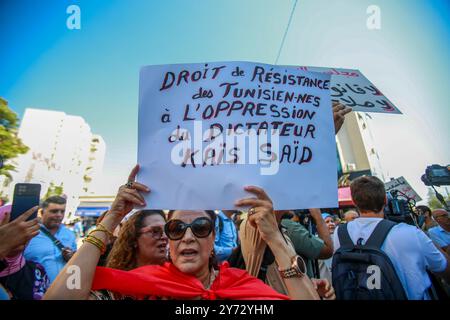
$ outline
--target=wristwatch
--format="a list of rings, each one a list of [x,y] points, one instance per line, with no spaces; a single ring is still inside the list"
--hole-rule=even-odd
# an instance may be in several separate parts
[[[291,258],[291,267],[287,269],[281,270],[278,267],[278,270],[282,278],[302,277],[305,275],[306,271],[306,265],[304,261],[301,256],[297,255],[296,255]]]

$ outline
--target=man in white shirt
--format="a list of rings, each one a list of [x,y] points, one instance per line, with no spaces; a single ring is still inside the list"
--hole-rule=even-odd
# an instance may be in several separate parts
[[[403,223],[396,225],[391,229],[384,242],[381,249],[390,259],[407,295],[408,299],[413,300],[430,299],[427,290],[432,285],[426,270],[439,274],[448,279],[450,275],[450,266],[448,256],[438,249],[428,237],[419,228]],[[386,194],[383,182],[376,177],[364,176],[354,180],[351,185],[351,191],[352,199],[360,213],[360,217],[348,223],[346,228],[353,243],[365,243],[377,225],[384,217],[383,209],[386,203]],[[337,228],[333,234],[334,251],[336,252],[340,246]]]

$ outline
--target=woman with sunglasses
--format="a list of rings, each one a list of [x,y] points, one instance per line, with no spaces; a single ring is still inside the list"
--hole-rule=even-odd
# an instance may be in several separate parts
[[[282,299],[287,297],[277,292],[258,279],[249,275],[245,270],[229,268],[227,264],[216,266],[214,253],[215,223],[216,216],[214,212],[206,211],[188,211],[176,210],[169,212],[168,221],[165,226],[165,232],[169,240],[170,263],[166,263],[162,266],[150,266],[139,268],[127,273],[111,269],[98,268],[93,284],[93,288],[107,288],[114,291],[132,293],[136,297],[144,297],[150,293],[155,297],[161,298],[184,299]],[[292,258],[296,257],[296,253],[286,242],[279,231],[275,220],[267,219],[265,215],[270,215],[274,217],[272,201],[260,187],[246,187],[247,191],[257,197],[238,200],[236,206],[252,206],[251,220],[272,250],[280,270],[284,275],[284,280],[290,297],[297,299],[319,299],[316,289],[310,279],[304,274],[305,270],[299,275],[296,270],[292,270]]]
[[[121,200],[116,199],[92,241],[87,241],[78,251],[46,293],[45,299],[87,299],[92,285],[93,290],[108,290],[139,299],[151,298],[188,299],[289,299],[289,297],[278,293],[258,279],[251,276],[244,270],[229,268],[227,263],[218,266],[214,263],[214,214],[206,211],[171,211],[165,227],[165,233],[169,239],[170,261],[160,266],[150,265],[126,271],[109,268],[95,267],[109,232],[115,228],[125,214],[136,205],[145,206],[145,202],[140,192],[150,192],[147,187],[134,181],[139,168],[136,166],[130,175],[128,184],[122,188]],[[261,215],[273,211],[272,202],[262,189],[255,187],[245,189],[258,197],[239,200],[236,206],[249,206],[253,208],[252,220],[274,253],[276,261],[288,279],[286,281],[290,296],[295,299],[320,299],[312,283],[307,276],[296,268],[292,268],[294,253],[290,249],[279,235],[278,228],[266,219],[260,219]],[[79,290],[69,290],[66,284],[70,275],[66,269],[75,264],[80,267],[81,285]]]
[[[172,263],[181,271],[185,273],[194,275],[203,285],[207,289],[212,287],[216,278],[220,276],[220,272],[226,270],[222,267],[217,266],[214,253],[214,222],[216,215],[210,211],[171,211],[169,214],[169,220],[165,226],[166,235],[169,237],[170,255]],[[291,264],[290,259],[285,259],[291,255],[295,256],[295,252],[289,252],[290,247],[286,246],[286,242],[279,239],[277,233],[275,226],[265,222],[261,215],[268,211],[273,211],[272,204],[269,198],[261,188],[255,187],[247,187],[246,190],[256,195],[258,199],[252,198],[244,199],[237,202],[236,205],[240,206],[245,205],[252,205],[256,212],[252,213],[251,221],[258,229],[271,246],[280,265],[284,264],[289,268]],[[317,293],[312,282],[306,277],[293,277],[287,281],[290,286],[290,296],[299,299],[314,299],[318,298]],[[229,268],[236,273],[241,273],[241,270]],[[264,289],[261,285],[259,289]]]

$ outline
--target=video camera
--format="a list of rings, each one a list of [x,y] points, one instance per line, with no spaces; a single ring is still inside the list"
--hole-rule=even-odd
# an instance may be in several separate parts
[[[427,187],[428,186],[437,186],[450,185],[450,165],[445,166],[441,166],[436,164],[429,166],[426,169],[425,174],[422,175],[421,179]]]
[[[415,204],[415,200],[410,198],[406,195],[397,190],[393,190],[386,193],[387,203],[384,209],[384,213],[386,218],[394,222],[398,223],[403,222],[412,225],[418,226],[417,217],[414,211]]]
[[[450,207],[443,197],[435,188],[437,186],[450,185],[450,165],[445,166],[441,166],[436,164],[426,167],[425,175],[424,173],[421,178],[426,186],[430,186],[435,192],[437,198],[443,205],[446,210],[450,210]]]

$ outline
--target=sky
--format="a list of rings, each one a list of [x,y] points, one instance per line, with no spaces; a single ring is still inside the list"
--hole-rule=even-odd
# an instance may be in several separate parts
[[[90,126],[93,133],[102,135],[107,145],[103,182],[99,194],[112,194],[126,179],[137,158],[137,128],[139,69],[143,65],[238,60],[275,64],[295,1],[285,0],[215,0],[181,1],[57,0],[2,0],[0,4],[0,96],[8,100],[10,107],[21,117],[26,108],[57,110],[83,117]],[[428,191],[419,178],[429,164],[450,164],[449,128],[450,111],[448,99],[450,88],[450,1],[400,0],[298,0],[277,63],[281,65],[303,65],[359,69],[373,83],[402,111],[403,115],[371,114],[370,126],[383,168],[388,177],[404,176],[424,199]],[[81,30],[69,30],[66,25],[68,5],[77,4],[81,11]],[[366,11],[371,4],[380,7],[381,25],[380,30],[369,30],[365,24],[370,15]]]

